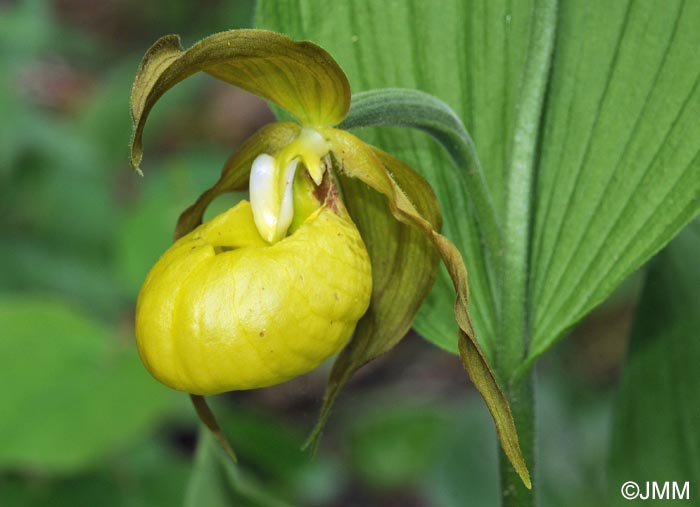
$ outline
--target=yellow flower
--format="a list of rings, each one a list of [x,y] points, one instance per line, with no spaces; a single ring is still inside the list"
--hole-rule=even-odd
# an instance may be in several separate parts
[[[168,386],[191,393],[199,414],[213,431],[218,429],[200,395],[276,384],[314,368],[324,359],[341,351],[334,365],[316,433],[320,430],[341,387],[360,366],[393,347],[406,333],[433,283],[441,257],[454,281],[456,294],[455,313],[461,359],[492,413],[504,450],[527,485],[530,481],[519,447],[510,407],[476,341],[467,307],[468,293],[466,267],[453,244],[440,234],[441,217],[435,196],[426,181],[408,165],[336,127],[348,113],[351,97],[348,79],[330,55],[312,43],[294,41],[282,35],[262,30],[236,30],[214,34],[184,51],[177,36],[164,36],[148,50],[137,72],[130,101],[134,128],[131,159],[137,171],[142,156],[141,135],[150,109],[168,89],[199,70],[261,96],[288,111],[300,123],[278,122],[258,130],[226,163],[219,181],[181,215],[176,228],[176,241],[151,270],[138,298],[136,322],[137,342],[142,359],[151,373]],[[247,189],[251,198],[202,225],[203,212],[218,194]]]

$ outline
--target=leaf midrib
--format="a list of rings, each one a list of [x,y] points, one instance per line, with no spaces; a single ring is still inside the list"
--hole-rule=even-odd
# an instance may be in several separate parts
[[[508,173],[506,213],[504,225],[505,251],[502,258],[501,309],[499,344],[497,351],[496,366],[502,377],[507,380],[526,356],[529,337],[529,322],[530,308],[528,296],[528,277],[530,266],[530,237],[532,214],[532,201],[536,150],[542,127],[541,120],[545,105],[544,98],[550,73],[556,31],[558,6],[556,0],[539,0],[534,6],[530,43],[521,82],[519,111],[512,133],[512,148]]]

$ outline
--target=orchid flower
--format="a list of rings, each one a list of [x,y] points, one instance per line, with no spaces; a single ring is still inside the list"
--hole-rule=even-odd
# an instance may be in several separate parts
[[[263,127],[240,147],[225,164],[220,179],[178,218],[174,244],[152,268],[139,294],[136,315],[136,337],[140,356],[151,374],[165,385],[191,394],[199,415],[224,445],[228,446],[202,396],[278,384],[313,369],[330,356],[339,353],[331,374],[319,422],[311,438],[315,441],[341,388],[358,368],[393,347],[405,335],[435,279],[440,258],[444,261],[455,287],[456,337],[464,366],[492,413],[503,449],[528,488],[530,484],[509,405],[476,339],[468,309],[467,271],[456,247],[440,233],[441,216],[435,195],[426,181],[406,164],[344,130],[335,128],[347,115],[351,101],[350,84],[340,67],[325,50],[309,42],[298,42],[280,34],[261,30],[235,30],[212,35],[184,51],[177,36],[164,36],[148,50],[138,70],[132,90],[131,109],[134,127],[130,159],[137,172],[142,156],[142,132],[149,113],[159,98],[175,84],[200,71],[260,96],[289,112],[299,123],[278,122]],[[249,189],[249,198],[202,225],[204,210],[219,194]]]

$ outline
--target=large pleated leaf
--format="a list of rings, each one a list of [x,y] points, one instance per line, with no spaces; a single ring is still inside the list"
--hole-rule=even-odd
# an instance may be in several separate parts
[[[604,299],[629,274],[665,244],[698,212],[700,201],[700,89],[700,31],[696,30],[700,12],[699,2],[576,2],[562,2],[558,38],[542,142],[533,238],[532,307],[532,340],[530,358],[536,358],[564,331]]]
[[[207,37],[187,50],[183,50],[178,35],[169,35],[161,38],[148,50],[137,71],[131,94],[131,112],[134,128],[131,150],[131,164],[137,169],[142,156],[142,131],[149,112],[161,96],[174,85],[197,72],[203,71],[217,78],[252,92],[286,109],[304,125],[321,127],[334,125],[340,122],[346,114],[350,103],[350,91],[346,77],[332,58],[322,48],[307,42],[298,42],[276,33],[260,30],[232,30]]]
[[[443,205],[445,234],[455,241],[465,258],[472,274],[472,312],[475,328],[487,354],[496,360],[505,376],[525,373],[533,362],[586,313],[607,297],[622,280],[670,240],[697,212],[700,205],[700,84],[700,32],[696,28],[700,5],[696,2],[615,2],[572,0],[557,5],[546,0],[528,2],[444,0],[437,9],[432,3],[415,0],[378,4],[369,0],[328,3],[317,0],[261,1],[258,8],[258,25],[319,43],[334,56],[346,72],[355,92],[380,87],[418,88],[442,98],[461,117],[473,139],[506,242],[494,262],[503,266],[494,296],[475,215],[468,207],[466,180],[455,175],[440,148],[423,134],[397,129],[364,132],[360,135],[422,170]],[[447,280],[442,277],[416,324],[434,343],[449,344],[449,337],[431,335],[448,331],[434,322],[449,322]]]
[[[682,490],[686,481],[690,481],[690,501],[649,501],[649,505],[693,505],[697,503],[695,486],[700,480],[700,445],[697,430],[700,425],[700,371],[698,367],[700,360],[700,274],[698,263],[700,256],[700,223],[695,221],[664,249],[651,263],[631,334],[628,355],[625,362],[613,431],[610,482],[611,498],[616,499],[615,505],[630,504],[618,494],[623,483],[632,479],[645,488],[646,481],[657,481],[662,488],[665,481],[675,481]]]

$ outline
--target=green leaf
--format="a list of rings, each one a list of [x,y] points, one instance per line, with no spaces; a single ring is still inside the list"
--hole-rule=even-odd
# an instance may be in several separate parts
[[[289,507],[289,505],[273,497],[251,478],[241,472],[221,448],[209,431],[204,430],[199,432],[199,441],[196,454],[194,468],[188,485],[184,503],[185,507],[197,507],[201,506],[216,507],[227,507],[233,505],[244,507]]]
[[[29,507],[69,507],[93,505],[99,500],[100,507],[168,507],[181,504],[191,467],[189,460],[186,456],[155,441],[148,441],[126,449],[124,453],[96,467],[68,475],[40,476],[30,473],[25,475],[15,474],[0,474],[0,490],[2,494],[3,505]]]
[[[563,2],[559,16],[558,37],[548,98],[537,179],[534,230],[532,237],[531,309],[532,335],[530,362],[546,350],[567,329],[607,297],[619,283],[672,238],[700,210],[700,56],[700,32],[695,21],[700,18],[700,2]]]
[[[554,2],[472,2],[445,0],[437,10],[432,4],[416,0],[378,5],[369,0],[328,4],[319,0],[259,2],[257,25],[318,42],[334,56],[346,72],[355,92],[380,87],[418,88],[441,98],[461,117],[474,142],[507,244],[495,261],[501,265],[500,306],[489,293],[489,285],[474,277],[472,307],[475,329],[488,354],[509,377],[515,371],[519,379],[542,353],[677,233],[700,210],[700,51],[700,34],[695,25],[700,13],[698,2],[615,2],[574,0],[563,2],[556,17]],[[443,167],[450,163],[437,146],[420,133],[387,129],[361,136],[420,169],[436,191],[444,213],[446,235],[455,241],[472,272],[485,270],[474,213],[467,206],[468,188]],[[447,284],[441,283],[423,315],[434,322],[420,324],[424,331],[443,332],[434,321],[450,321],[445,303]],[[450,338],[427,336],[439,344]]]
[[[389,490],[408,486],[420,480],[435,460],[437,448],[443,433],[451,421],[443,408],[413,402],[413,405],[392,400],[389,404],[368,411],[349,428],[349,437],[351,457],[355,469],[361,480],[372,488]]]
[[[162,37],[146,53],[137,71],[131,94],[131,112],[134,128],[131,150],[131,161],[134,168],[138,169],[142,154],[142,132],[150,110],[167,90],[196,72],[203,71],[219,79],[247,90],[285,108],[304,125],[315,127],[333,126],[343,120],[350,105],[350,90],[346,77],[333,59],[322,48],[307,42],[297,42],[277,33],[259,30],[231,30],[209,36],[185,51],[181,48],[179,36],[173,35]]]
[[[700,371],[698,367],[700,359],[700,271],[697,266],[700,255],[700,222],[694,221],[652,261],[631,332],[629,349],[622,377],[612,437],[610,487],[612,498],[621,499],[619,492],[623,483],[632,480],[642,485],[647,481],[658,481],[662,487],[664,481],[676,481],[682,489],[684,481],[690,481],[691,497],[698,495],[694,489],[700,480],[700,448],[697,429],[700,425]],[[674,505],[690,505],[695,503],[674,501]],[[649,505],[667,505],[667,503],[649,501]]]
[[[454,398],[446,408],[449,417],[440,433],[442,441],[436,453],[436,461],[428,470],[422,480],[424,487],[432,501],[426,504],[444,507],[485,506],[499,505],[497,453],[492,443],[495,437],[495,432],[490,420],[490,415],[478,397],[467,396]]]
[[[240,471],[249,475],[254,472],[266,491],[295,505],[328,505],[340,494],[344,481],[342,474],[342,457],[336,454],[327,455],[319,454],[313,456],[301,450],[299,444],[303,435],[292,417],[287,414],[274,413],[268,410],[260,411],[244,404],[226,407],[220,404],[216,407],[221,413],[222,426],[231,434],[242,463]]]
[[[167,161],[158,167],[138,184],[138,198],[124,211],[115,232],[114,251],[119,283],[132,298],[136,296],[150,269],[167,248],[172,244],[173,232],[173,225],[184,208],[191,204],[194,197],[206,189],[218,175],[219,166],[227,154],[223,151],[198,149],[184,153]],[[235,203],[235,197],[231,195],[230,199],[223,198],[220,204],[227,209]]]
[[[202,505],[208,505],[212,507],[224,507],[232,504],[232,498],[235,493],[231,489],[226,473],[227,468],[235,466],[229,463],[230,458],[226,455],[222,455],[222,451],[212,435],[207,431],[199,431],[199,440],[192,473],[188,485],[184,503],[185,507],[192,507]]]
[[[0,373],[0,382],[5,388],[3,399],[5,409],[0,420],[0,464],[6,467],[20,468],[33,467],[55,471],[71,470],[87,466],[153,430],[161,419],[181,406],[174,394],[160,385],[146,373],[133,346],[122,347],[111,332],[81,313],[62,304],[34,298],[17,298],[1,297],[0,302],[0,327],[3,331],[3,338],[0,342],[0,356],[6,359]]]

